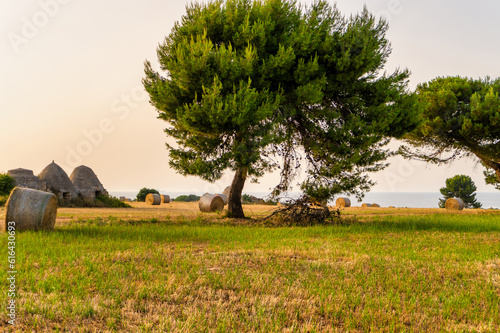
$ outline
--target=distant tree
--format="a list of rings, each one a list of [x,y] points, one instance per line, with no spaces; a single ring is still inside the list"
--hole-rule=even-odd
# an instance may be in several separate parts
[[[478,158],[487,169],[485,175],[487,184],[500,184],[500,79],[492,80],[488,78],[483,80],[458,77],[447,77],[445,78],[437,78],[427,83],[419,85],[416,91],[418,103],[421,109],[422,123],[415,131],[405,137],[406,141],[412,145],[401,148],[400,152],[406,157],[417,158],[438,164],[450,162],[460,157],[471,156]]]
[[[10,195],[10,192],[14,189],[15,185],[15,181],[13,177],[6,173],[0,173],[0,196],[6,196]]]
[[[453,177],[446,180],[446,187],[441,188],[440,191],[444,198],[439,200],[439,207],[444,209],[446,200],[450,198],[459,198],[463,200],[466,208],[479,208],[483,205],[475,200],[476,194],[475,192],[477,189],[474,183],[470,177],[465,175],[457,175]]]
[[[145,202],[145,197],[146,199],[147,194],[151,193],[155,194],[159,194],[158,190],[154,189],[142,188],[138,193],[136,197],[136,201],[141,202]]]
[[[195,202],[199,200],[200,198],[201,197],[193,194],[189,194],[191,195],[182,195],[175,198],[174,201],[179,202]]]
[[[386,166],[383,162],[390,154],[384,147],[391,137],[399,137],[415,127],[417,120],[414,112],[412,95],[407,93],[408,70],[397,71],[390,75],[380,74],[392,50],[386,37],[387,23],[374,17],[365,9],[359,14],[346,18],[326,1],[316,1],[305,10],[292,0],[226,0],[192,4],[157,51],[162,74],[153,69],[150,62],[145,63],[144,86],[161,119],[170,124],[165,133],[176,140],[176,145],[169,145],[170,165],[183,175],[197,175],[208,181],[219,180],[227,168],[234,171],[228,206],[229,216],[244,217],[241,202],[242,192],[246,179],[256,180],[265,173],[280,168],[281,178],[273,193],[277,195],[289,189],[305,159],[308,177],[300,186],[305,192],[320,201],[341,192],[360,196],[373,184],[365,173],[377,171]]]

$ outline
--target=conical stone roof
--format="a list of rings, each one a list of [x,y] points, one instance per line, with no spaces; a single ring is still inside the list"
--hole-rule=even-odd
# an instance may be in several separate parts
[[[25,169],[21,168],[16,168],[18,169],[9,170],[8,173],[10,176],[14,178],[16,186],[29,188],[37,190],[46,191],[46,183],[35,176],[32,170]]]
[[[103,195],[107,195],[107,192],[92,169],[86,166],[82,165],[76,168],[75,168],[70,177],[70,179],[77,190],[83,198],[88,199],[94,199],[98,194]]]
[[[61,198],[68,199],[72,199],[76,198],[78,194],[73,184],[68,176],[64,170],[58,165],[54,161],[46,167],[38,176],[41,180],[45,181],[48,189]]]

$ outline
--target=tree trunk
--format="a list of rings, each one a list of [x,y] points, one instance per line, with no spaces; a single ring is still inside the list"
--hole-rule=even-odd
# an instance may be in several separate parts
[[[245,218],[244,213],[242,208],[241,197],[243,188],[246,180],[247,174],[247,167],[241,167],[237,169],[232,182],[228,200],[228,207],[229,217],[236,218]]]

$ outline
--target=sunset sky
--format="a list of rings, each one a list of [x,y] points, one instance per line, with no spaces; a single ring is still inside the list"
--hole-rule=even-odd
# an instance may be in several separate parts
[[[210,184],[196,177],[184,177],[169,168],[164,123],[156,118],[157,113],[149,103],[141,83],[145,59],[157,64],[156,47],[185,12],[185,5],[191,1],[129,0],[98,1],[94,0],[51,0],[27,1],[2,0],[0,7],[0,172],[20,167],[30,169],[37,174],[54,159],[69,175],[75,167],[82,164],[92,168],[108,191],[135,191],[143,187],[151,187],[166,191],[191,193],[198,192],[218,192],[231,182],[232,174],[228,173],[218,183]],[[389,0],[343,0],[337,2],[339,9],[346,15],[360,11],[365,3],[372,13],[386,17],[390,26],[388,35],[393,51],[386,69],[391,72],[398,67],[407,68],[412,72],[410,85],[413,90],[418,84],[439,76],[500,77],[500,45],[498,35],[500,28],[500,2],[492,0],[473,1]],[[447,178],[459,174],[471,175],[480,192],[495,191],[494,186],[485,186],[482,174],[483,168],[472,159],[462,160],[449,166],[435,166],[393,158],[390,167],[370,177],[378,183],[371,191],[422,192],[437,192]],[[267,175],[257,184],[246,183],[244,192],[264,192],[278,183],[277,175]]]

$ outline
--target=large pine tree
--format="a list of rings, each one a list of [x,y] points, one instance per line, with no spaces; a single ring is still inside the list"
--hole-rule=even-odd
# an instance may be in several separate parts
[[[247,176],[256,179],[269,171],[280,169],[281,178],[273,193],[278,194],[289,189],[300,165],[305,161],[308,177],[301,185],[305,192],[320,200],[341,193],[360,195],[372,185],[365,172],[378,171],[385,166],[383,162],[389,154],[383,147],[390,137],[400,137],[416,125],[412,96],[407,94],[406,86],[408,75],[406,69],[389,75],[380,73],[390,53],[390,46],[385,36],[387,28],[386,21],[376,19],[366,10],[348,19],[325,1],[318,1],[306,9],[289,0],[252,1],[248,0],[228,0],[192,4],[157,51],[161,72],[155,71],[150,63],[146,61],[144,85],[161,119],[168,123],[167,135],[174,138],[178,144],[169,146],[170,165],[183,175],[197,175],[209,181],[216,181],[227,168],[235,172],[229,196],[229,213],[234,217],[243,217],[241,195]]]

